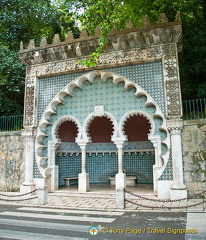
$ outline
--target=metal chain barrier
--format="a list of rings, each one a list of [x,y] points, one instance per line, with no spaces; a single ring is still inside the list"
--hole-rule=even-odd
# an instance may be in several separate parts
[[[198,196],[203,195],[203,199],[204,197],[204,193],[205,195],[206,191],[202,191],[202,192],[197,194],[192,197],[183,198],[179,199],[171,200],[165,200],[153,199],[147,198],[137,194],[135,194],[126,190],[125,189],[125,193],[127,193],[133,196],[146,200],[157,202],[178,202],[192,199],[196,199],[197,197]]]
[[[0,201],[7,201],[14,202],[23,201],[32,200],[38,198],[38,196],[33,196],[35,197],[24,199],[1,199],[0,197]]]
[[[154,209],[154,208],[171,209],[179,209],[192,207],[200,205],[204,204],[203,205],[203,210],[205,210],[204,206],[205,200],[204,195],[206,192],[206,191],[202,191],[202,192],[197,194],[192,197],[183,198],[179,199],[171,200],[165,200],[153,199],[147,198],[137,194],[135,194],[126,190],[125,189],[125,193],[127,193],[131,195],[139,198],[143,200],[146,200],[156,202],[165,203],[178,202],[187,200],[192,199],[196,199],[198,196],[203,195],[203,201],[196,203],[188,205],[178,206],[167,206],[161,205],[163,206],[151,206],[138,203],[132,201],[127,199],[124,200],[127,202],[141,207]]]
[[[14,195],[10,195],[2,194],[0,192],[0,196],[11,198],[16,198],[28,195],[29,194],[31,194],[39,190],[37,189],[34,190],[23,194]],[[33,196],[35,197],[31,197],[26,199],[8,199],[0,198],[0,201],[5,201],[9,202],[8,201],[12,202],[16,202],[23,201],[32,200],[38,198],[38,196]]]
[[[14,195],[9,195],[1,194],[0,192],[0,196],[9,197],[19,197],[24,196],[35,192],[39,189],[35,189],[35,190],[22,194]]]

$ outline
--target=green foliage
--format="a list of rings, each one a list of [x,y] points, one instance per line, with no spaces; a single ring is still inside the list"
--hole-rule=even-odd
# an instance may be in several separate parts
[[[6,47],[4,46],[0,46],[0,101],[0,115],[7,115],[22,114],[23,112],[23,105],[24,87],[25,71],[25,67],[18,59],[18,53],[10,50]]]
[[[159,14],[164,12],[167,16],[169,21],[174,21],[177,12],[181,11],[181,16],[183,28],[183,51],[179,54],[180,74],[183,99],[193,99],[199,97],[205,97],[206,95],[206,46],[206,0],[146,0],[124,0],[126,1],[118,0],[83,0],[77,1],[65,1],[68,2],[73,2],[77,9],[83,9],[78,17],[84,27],[89,29],[90,34],[93,34],[96,26],[100,25],[102,30],[101,32],[100,45],[96,52],[91,55],[89,60],[82,62],[89,67],[94,66],[98,63],[99,57],[104,49],[107,34],[114,28],[122,29],[124,26],[127,19],[132,19],[136,27],[140,27],[143,16],[147,15],[153,24],[157,22]]]
[[[49,43],[53,41],[54,34],[58,33],[62,39],[64,39],[68,31],[72,30],[76,36],[79,34],[79,30],[75,25],[75,20],[73,19],[73,15],[69,10],[62,7],[62,5],[54,5],[48,0],[1,0],[0,3],[0,87],[0,115],[14,115],[23,113],[24,80],[25,76],[25,66],[18,60],[18,53],[21,40],[26,46],[31,39],[35,39],[36,43],[38,44],[43,36],[47,37]]]
[[[24,42],[24,44],[28,44],[29,40],[34,38],[39,43],[42,36],[46,36],[48,38],[48,42],[52,41],[54,34],[59,33],[62,38],[64,38],[66,33],[70,30],[76,31],[77,29],[74,25],[74,21],[71,15],[64,11],[50,4],[50,1],[44,0],[35,0],[37,1],[29,0],[1,0],[0,5],[0,27],[1,40],[3,43],[7,43],[10,49],[18,51],[20,41]]]
[[[95,52],[90,55],[90,59],[82,62],[89,67],[97,66],[100,55],[104,52],[107,34],[114,28],[123,29],[128,18],[132,19],[136,27],[140,27],[143,16],[147,15],[152,23],[156,23],[160,13],[164,12],[170,21],[174,21],[177,11],[181,11],[181,16],[183,28],[183,50],[179,55],[181,83],[183,99],[188,99],[201,98],[206,96],[206,19],[206,0],[200,0],[123,0],[34,0],[1,0],[0,3],[0,115],[21,114],[23,111],[23,101],[25,66],[19,62],[18,57],[19,46],[21,41],[26,45],[29,43],[30,39],[35,39],[37,45],[43,36],[47,37],[48,43],[52,42],[54,34],[58,33],[63,41],[68,31],[72,30],[75,37],[79,36],[79,29],[76,25],[77,22],[81,24],[80,28],[87,28],[90,35],[94,34],[97,26],[100,26],[101,32],[100,43]]]

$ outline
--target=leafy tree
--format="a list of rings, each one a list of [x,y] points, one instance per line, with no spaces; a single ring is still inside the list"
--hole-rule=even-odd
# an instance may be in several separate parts
[[[22,114],[23,112],[23,105],[24,87],[25,71],[25,67],[18,59],[18,53],[8,49],[8,48],[4,46],[0,46],[0,86],[0,115],[11,115]]]
[[[181,82],[183,99],[193,99],[199,97],[206,97],[206,67],[205,69],[206,61],[206,0],[146,0],[92,0],[79,0],[73,1],[65,0],[64,4],[73,2],[77,9],[84,9],[78,16],[79,20],[81,20],[83,26],[85,26],[90,29],[90,33],[93,33],[96,26],[101,26],[102,32],[101,31],[100,45],[96,52],[91,55],[91,60],[84,63],[89,66],[96,64],[100,55],[104,48],[105,40],[106,36],[111,29],[115,27],[121,29],[122,29],[127,19],[132,19],[136,26],[139,27],[143,16],[147,15],[152,23],[156,22],[160,13],[165,13],[170,21],[174,21],[177,10],[181,12],[182,23],[183,27],[183,51],[179,54]]]
[[[173,21],[177,11],[181,12],[182,23],[183,27],[183,51],[179,54],[181,82],[183,99],[201,98],[206,96],[206,31],[206,0],[200,0],[124,0],[35,0],[0,0],[0,87],[0,115],[18,114],[23,112],[23,102],[24,82],[25,66],[18,61],[18,53],[20,41],[27,45],[31,39],[35,39],[37,44],[43,36],[47,37],[49,43],[52,42],[54,34],[58,33],[63,41],[68,31],[72,30],[76,38],[79,34],[79,30],[76,24],[77,20],[81,22],[81,28],[86,27],[89,29],[89,33],[93,34],[97,26],[101,26],[101,33],[100,44],[96,51],[91,54],[91,60],[84,62],[88,66],[93,66],[97,64],[99,57],[104,49],[107,34],[114,28],[123,29],[127,19],[132,19],[136,27],[140,27],[143,16],[147,15],[152,23],[156,22],[160,13],[165,12],[171,22]]]
[[[72,30],[78,36],[78,27],[75,26],[75,22],[69,9],[65,10],[61,9],[58,5],[54,5],[48,0],[1,0],[0,3],[0,74],[0,107],[1,105],[0,115],[11,115],[23,113],[23,102],[25,67],[18,59],[18,53],[21,40],[26,45],[29,43],[30,39],[35,39],[36,43],[40,42],[42,37],[46,35],[48,42],[52,42],[54,34],[59,33],[60,37],[64,39],[68,31]]]

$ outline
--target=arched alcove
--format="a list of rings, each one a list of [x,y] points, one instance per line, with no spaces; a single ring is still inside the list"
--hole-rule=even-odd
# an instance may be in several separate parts
[[[117,173],[118,167],[118,161],[116,153],[117,149],[115,145],[112,141],[112,138],[114,130],[114,126],[112,120],[106,115],[104,116],[95,116],[92,120],[88,122],[88,129],[87,133],[91,141],[87,147],[86,152],[87,150],[86,167],[87,171],[90,177],[90,183],[100,184],[101,183],[109,183],[109,178]]]
[[[79,173],[81,172],[81,154],[80,149],[77,143],[75,142],[77,137],[79,133],[79,130],[77,124],[73,119],[65,117],[62,120],[57,126],[55,130],[56,136],[56,138],[60,140],[60,144],[57,149],[56,152],[55,163],[58,167],[58,186],[60,187],[65,185],[65,183],[64,179],[67,178],[75,177],[77,178]],[[74,181],[71,181],[70,185],[77,185],[77,180],[72,180]]]
[[[111,139],[113,132],[113,125],[109,118],[106,117],[106,116],[103,116],[99,117],[95,117],[90,123],[88,132],[91,139],[92,143],[110,143],[112,142]]]
[[[155,163],[155,157],[153,144],[149,141],[148,136],[151,131],[151,124],[149,120],[144,115],[135,114],[128,117],[125,121],[123,125],[124,134],[128,138],[124,145],[123,166],[127,176],[133,176],[137,177],[137,184],[153,184],[153,166]]]
[[[124,130],[126,137],[127,135],[128,142],[143,141],[148,141],[148,135],[150,131],[151,127],[151,123],[150,125],[148,118],[147,120],[144,116],[138,115],[133,115],[126,120],[124,124]]]
[[[72,121],[66,121],[64,122],[59,126],[58,131],[58,138],[59,138],[61,142],[75,142],[75,138],[77,137],[78,133],[78,129],[76,124]]]

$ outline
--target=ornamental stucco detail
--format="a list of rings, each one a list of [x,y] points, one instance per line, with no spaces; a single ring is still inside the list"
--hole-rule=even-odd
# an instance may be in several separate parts
[[[54,142],[60,142],[59,135],[59,133],[58,133],[60,125],[65,122],[70,121],[74,122],[77,127],[78,131],[76,139],[79,139],[81,135],[82,130],[81,125],[79,122],[79,120],[75,118],[76,117],[69,115],[65,115],[67,116],[63,116],[56,121],[53,125],[52,130],[52,138]]]
[[[164,68],[163,66],[164,72],[165,87],[166,97],[166,103],[167,117],[170,118],[181,118],[182,116],[181,96],[180,85],[179,73],[178,62],[177,51],[175,42],[174,44],[170,44],[162,46],[163,52],[163,62]]]

